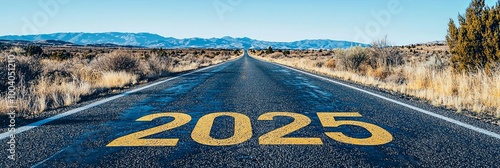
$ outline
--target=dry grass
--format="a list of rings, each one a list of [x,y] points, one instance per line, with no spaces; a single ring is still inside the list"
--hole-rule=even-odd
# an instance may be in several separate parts
[[[111,72],[103,72],[101,79],[99,80],[95,83],[95,87],[106,88],[122,88],[128,85],[132,85],[137,83],[138,77],[138,75],[133,74],[123,71],[117,72],[113,71],[109,71]]]
[[[44,48],[45,52],[51,53],[56,52],[70,53],[69,57],[55,59],[50,57],[26,57],[24,49],[17,47],[0,53],[2,68],[7,64],[7,55],[16,55],[17,75],[20,80],[16,81],[17,90],[16,95],[17,99],[14,103],[10,103],[6,93],[7,69],[0,69],[2,78],[0,83],[1,87],[0,92],[0,115],[9,112],[8,105],[14,104],[19,115],[33,115],[51,109],[72,105],[79,102],[82,98],[112,89],[119,89],[136,84],[141,81],[145,82],[166,76],[172,73],[193,70],[202,67],[224,62],[242,56],[233,51],[221,50],[198,50],[194,49],[174,50],[156,50],[146,49],[116,50],[101,48]]]
[[[35,94],[34,101],[38,103],[38,107],[36,112],[40,112],[45,110],[49,108],[55,108],[60,107],[69,106],[80,101],[81,97],[89,95],[94,92],[92,87],[90,83],[84,82],[79,82],[75,81],[69,82],[55,83],[51,80],[43,77],[34,87]],[[28,107],[24,110],[30,110],[30,107]]]
[[[486,113],[500,118],[500,70],[490,76],[483,72],[479,73],[467,73],[457,74],[453,70],[446,62],[439,58],[447,57],[442,55],[434,55],[439,52],[432,53],[421,58],[410,57],[405,64],[392,66],[385,66],[373,68],[366,63],[360,65],[359,69],[355,70],[343,68],[342,61],[338,61],[339,59],[338,53],[343,53],[343,51],[334,50],[329,51],[330,55],[323,55],[317,51],[296,51],[287,57],[282,56],[276,57],[280,54],[267,55],[257,51],[251,53],[254,57],[322,74],[366,85],[377,87],[388,90],[423,99],[428,101],[435,106],[440,106],[459,111],[466,110],[481,113]]]

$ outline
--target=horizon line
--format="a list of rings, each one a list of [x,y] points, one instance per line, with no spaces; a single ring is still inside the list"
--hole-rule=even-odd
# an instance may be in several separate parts
[[[171,36],[165,36],[157,33],[147,32],[129,32],[115,31],[95,32],[91,32],[75,31],[73,32],[70,31],[66,32],[54,32],[48,33],[32,34],[28,34],[20,35],[12,34],[0,35],[0,37],[9,36],[36,36],[45,35],[60,34],[64,33],[79,34],[101,34],[112,33],[133,34],[150,34],[160,36],[164,38],[173,38],[178,40],[189,39],[221,39],[227,37],[233,38],[237,39],[246,38],[254,40],[267,42],[290,43],[304,41],[322,40],[326,40],[342,42],[348,42],[353,43],[364,44],[368,45],[371,43],[367,43],[347,40],[341,39],[333,39],[323,38],[325,39],[317,38],[307,38],[298,40],[288,41],[265,40],[250,37],[246,36],[238,36],[240,37],[227,35],[220,37],[187,37],[183,38]],[[442,39],[440,40],[434,40],[426,42],[415,43],[400,45],[394,45],[397,46],[404,46],[416,44],[424,44],[432,42],[442,42],[446,40]]]

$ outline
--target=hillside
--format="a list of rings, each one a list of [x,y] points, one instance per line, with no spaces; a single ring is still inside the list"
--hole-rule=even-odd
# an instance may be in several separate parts
[[[271,46],[277,49],[324,49],[347,48],[354,46],[368,46],[364,44],[346,41],[326,40],[304,40],[292,42],[276,42],[264,41],[247,38],[236,38],[232,37],[212,38],[207,39],[201,38],[194,38],[178,39],[170,37],[164,37],[156,34],[146,33],[127,33],[109,32],[107,33],[61,33],[32,35],[17,35],[1,36],[0,40],[7,40],[40,41],[55,40],[68,42],[80,45],[111,44],[125,46],[136,46],[154,48],[165,48],[169,49],[178,48],[214,48],[233,49],[237,48],[256,49],[263,49]]]

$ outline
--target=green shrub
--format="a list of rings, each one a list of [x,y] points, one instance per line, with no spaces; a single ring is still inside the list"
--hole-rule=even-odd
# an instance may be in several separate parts
[[[39,56],[43,54],[43,49],[39,46],[34,45],[30,45],[26,48],[27,56]]]
[[[372,45],[370,49],[371,52],[368,59],[368,65],[369,65],[374,69],[376,69],[382,67],[392,68],[401,65],[405,64],[404,63],[403,55],[401,54],[401,50],[397,47],[393,47],[388,43],[387,38],[385,38],[380,40],[376,41],[371,44]]]
[[[446,37],[447,43],[450,48],[452,56],[450,60],[452,62],[452,66],[458,71],[470,71],[474,72],[485,69],[489,73],[500,60],[500,30],[499,26],[500,18],[500,7],[498,4],[491,8],[485,5],[485,0],[473,0],[470,4],[466,11],[465,16],[461,15],[458,16],[459,23],[458,27],[451,18],[449,22],[448,34]]]
[[[290,55],[290,51],[289,50],[285,50],[284,52],[283,50],[283,54],[286,56]]]
[[[271,46],[270,45],[266,51],[266,54],[270,54],[274,53],[274,52]]]

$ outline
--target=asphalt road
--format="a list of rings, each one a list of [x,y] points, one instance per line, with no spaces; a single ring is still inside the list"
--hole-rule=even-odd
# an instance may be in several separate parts
[[[107,99],[102,99],[79,109],[73,110],[73,114],[36,126],[16,135],[16,162],[8,159],[9,137],[0,140],[0,167],[214,167],[426,167],[500,167],[500,128],[474,120],[417,102],[358,86],[369,93],[335,83],[290,69],[245,56],[237,60],[177,77],[161,83]]]

